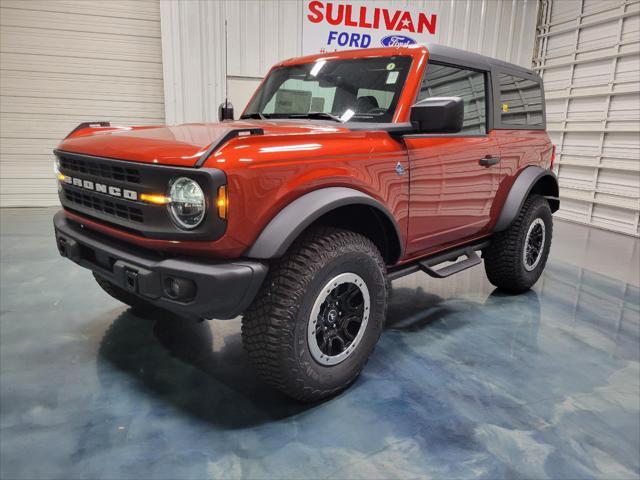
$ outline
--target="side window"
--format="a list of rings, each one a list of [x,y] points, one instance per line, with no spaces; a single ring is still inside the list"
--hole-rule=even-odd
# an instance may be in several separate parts
[[[418,100],[430,97],[449,97],[454,96],[461,97],[464,101],[464,120],[462,133],[486,133],[486,107],[485,84],[485,74],[481,72],[455,67],[434,64],[430,63],[427,67],[418,96]]]
[[[501,123],[505,125],[532,126],[540,126],[543,124],[542,111],[542,92],[539,83],[512,75],[499,73],[500,91]]]

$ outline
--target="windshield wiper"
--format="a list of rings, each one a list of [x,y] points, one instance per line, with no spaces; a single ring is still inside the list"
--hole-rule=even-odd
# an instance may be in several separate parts
[[[257,112],[253,113],[251,113],[243,115],[240,116],[240,119],[253,119],[266,120],[268,117],[261,113]]]
[[[287,118],[302,118],[317,119],[321,119],[332,120],[340,123],[344,123],[343,122],[340,117],[337,116],[330,113],[324,112],[311,112],[307,113],[303,113],[289,114],[288,113]]]

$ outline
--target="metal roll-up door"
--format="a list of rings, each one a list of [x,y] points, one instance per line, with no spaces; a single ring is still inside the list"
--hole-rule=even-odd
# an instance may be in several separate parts
[[[0,42],[0,206],[37,206],[57,204],[56,184],[53,180],[53,161],[52,150],[65,135],[81,122],[105,120],[119,125],[164,123],[164,105],[159,0],[94,2],[46,0],[3,0],[0,4],[1,37]]]
[[[557,147],[556,166],[561,188],[561,209],[556,216],[583,223],[637,236],[639,232],[640,199],[640,3],[636,0],[581,0],[571,1],[549,0],[543,2],[539,21],[537,55],[533,64],[543,77],[545,82],[548,130]]]

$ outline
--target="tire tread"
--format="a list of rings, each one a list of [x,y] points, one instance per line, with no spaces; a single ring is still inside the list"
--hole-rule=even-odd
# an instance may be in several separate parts
[[[540,263],[536,268],[533,283],[531,277],[526,275],[521,256],[525,235],[524,231],[533,220],[534,213],[540,209],[546,208],[550,218],[551,214],[547,200],[539,195],[531,195],[525,201],[517,217],[507,229],[494,235],[489,246],[483,252],[486,273],[489,280],[492,284],[505,291],[512,293],[521,293],[529,289],[537,281],[543,270],[550,250],[546,247]],[[546,242],[550,243],[553,229],[548,227]]]
[[[297,314],[305,293],[306,286],[310,284],[315,274],[337,253],[357,249],[374,258],[386,279],[386,267],[377,248],[368,238],[354,232],[327,227],[317,227],[309,230],[294,242],[287,254],[272,262],[268,275],[258,295],[249,309],[245,312],[242,323],[242,334],[243,344],[260,377],[269,385],[298,400],[308,402],[324,398],[344,389],[356,379],[364,365],[346,381],[335,387],[327,389],[304,385],[304,372],[300,371],[301,365],[295,357],[294,343]]]

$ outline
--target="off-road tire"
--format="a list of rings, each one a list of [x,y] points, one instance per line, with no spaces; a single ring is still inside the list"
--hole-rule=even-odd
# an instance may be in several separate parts
[[[153,305],[145,301],[121,288],[97,274],[93,273],[94,278],[100,287],[108,294],[115,299],[129,306],[134,310],[145,311],[152,309]]]
[[[546,199],[539,195],[531,195],[526,200],[517,217],[507,229],[494,235],[489,246],[483,251],[485,270],[488,278],[491,283],[502,290],[511,293],[522,293],[531,288],[538,280],[544,270],[549,253],[552,236],[552,212]],[[542,252],[537,266],[530,271],[526,270],[523,258],[525,242],[529,228],[536,219],[540,219],[544,222],[545,234]]]
[[[303,402],[317,401],[343,390],[356,380],[373,350],[382,331],[387,309],[388,286],[385,264],[377,248],[368,238],[353,232],[326,227],[312,228],[297,239],[284,256],[274,261],[257,297],[244,315],[242,323],[243,344],[260,377],[267,383],[289,396]],[[314,359],[309,347],[308,328],[314,303],[321,296],[328,281],[343,273],[355,273],[363,279],[369,292],[370,313],[360,341],[346,358],[336,365],[327,366]]]

